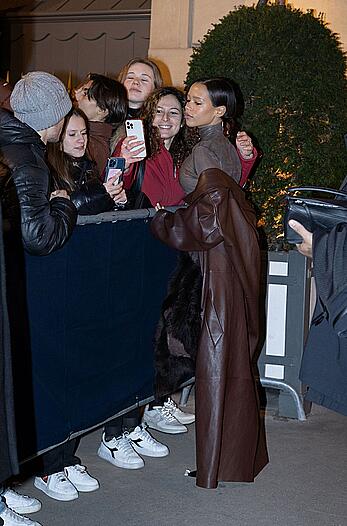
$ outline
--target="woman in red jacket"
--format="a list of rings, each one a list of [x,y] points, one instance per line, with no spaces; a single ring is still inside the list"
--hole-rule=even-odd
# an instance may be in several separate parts
[[[179,182],[179,171],[182,164],[190,154],[194,145],[198,144],[200,140],[197,128],[192,129],[185,125],[184,116],[184,110],[186,102],[183,92],[173,87],[164,87],[156,90],[148,97],[143,106],[140,116],[143,120],[146,140],[147,158],[131,165],[124,175],[124,188],[128,191],[131,208],[141,208],[154,207],[158,202],[163,206],[175,206],[183,203],[185,193]],[[244,132],[239,132],[236,139],[237,153],[241,163],[241,175],[240,184],[243,186],[247,179],[257,157],[257,153],[249,136]],[[126,146],[121,140],[118,144],[113,155],[121,155],[130,159],[133,154],[128,139]]]

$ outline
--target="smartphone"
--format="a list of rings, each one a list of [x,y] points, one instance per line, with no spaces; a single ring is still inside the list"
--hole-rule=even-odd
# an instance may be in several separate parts
[[[135,136],[137,138],[133,140],[136,141],[140,141],[145,142],[143,123],[141,119],[128,119],[125,121],[125,125],[126,133],[127,137],[131,136]],[[146,157],[146,150],[142,150],[138,155],[134,155],[134,157],[138,157],[141,158]]]
[[[121,170],[122,172],[119,176],[118,183],[122,181],[123,181],[123,173],[125,169],[125,159],[121,157],[110,157],[107,161],[105,172],[105,182],[107,182],[109,178],[113,177],[118,174],[117,173],[118,170]]]

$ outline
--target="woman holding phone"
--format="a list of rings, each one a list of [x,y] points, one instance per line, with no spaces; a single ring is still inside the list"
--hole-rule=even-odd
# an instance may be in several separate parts
[[[163,87],[152,92],[143,105],[140,116],[143,121],[147,153],[146,159],[132,165],[124,175],[124,187],[127,191],[131,208],[155,207],[158,202],[163,206],[172,206],[183,204],[186,192],[181,185],[181,171],[185,172],[183,177],[189,179],[189,175],[186,160],[190,155],[194,146],[204,152],[204,131],[198,127],[186,125],[184,117],[186,100],[183,92],[173,87]],[[223,134],[221,125],[217,131],[216,143],[221,139],[225,148],[223,162],[229,173],[233,155],[239,166],[239,185],[244,185],[257,158],[257,152],[253,145],[250,137],[243,131],[239,131],[234,139],[236,147]],[[122,155],[133,162],[137,159],[131,156],[136,150],[137,143],[119,142],[114,155]],[[217,161],[216,156],[207,162],[215,167]],[[138,164],[142,164],[142,169],[138,170]],[[217,167],[221,166],[220,159]]]
[[[65,118],[59,142],[47,145],[47,158],[51,167],[52,181],[51,187],[53,193],[59,189],[66,190],[78,211],[79,215],[92,215],[112,210],[117,204],[126,202],[126,196],[122,187],[122,183],[118,184],[118,179],[122,172],[119,170],[103,184],[100,180],[96,165],[88,156],[86,152],[88,141],[88,120],[84,113],[78,108],[72,108]]]

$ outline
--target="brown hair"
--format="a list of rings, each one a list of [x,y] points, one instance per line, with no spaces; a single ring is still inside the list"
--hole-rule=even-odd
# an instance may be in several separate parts
[[[163,79],[160,71],[157,65],[152,61],[148,59],[134,57],[136,58],[131,59],[127,64],[123,66],[118,75],[118,81],[124,84],[126,77],[131,66],[137,63],[144,64],[148,66],[152,69],[154,80],[154,85],[155,89],[162,87],[163,83]]]
[[[160,133],[157,127],[153,126],[153,122],[155,117],[158,104],[161,99],[168,95],[173,95],[179,102],[182,112],[182,121],[180,129],[173,139],[169,149],[174,161],[175,166],[179,167],[187,156],[190,154],[192,147],[196,144],[198,137],[195,130],[191,130],[185,125],[183,116],[185,104],[185,97],[183,92],[174,87],[163,87],[152,92],[143,105],[140,116],[143,120],[146,140],[146,146],[149,158],[153,157],[159,152],[161,141]]]
[[[47,161],[51,168],[51,185],[53,190],[63,189],[70,193],[76,189],[76,185],[71,175],[72,169],[73,157],[63,152],[63,144],[68,124],[72,116],[80,117],[84,120],[86,127],[88,136],[89,138],[88,118],[79,108],[73,107],[65,117],[63,127],[58,142],[55,143],[51,142],[47,143]],[[95,176],[97,176],[96,168],[95,170]]]

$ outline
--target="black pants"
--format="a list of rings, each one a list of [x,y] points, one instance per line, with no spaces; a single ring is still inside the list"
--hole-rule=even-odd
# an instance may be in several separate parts
[[[141,412],[139,408],[136,408],[131,411],[106,423],[104,428],[106,440],[110,440],[114,437],[119,437],[125,431],[131,432],[136,426],[140,425],[141,421]]]
[[[80,460],[75,454],[77,449],[81,438],[75,438],[63,444],[58,446],[51,450],[41,455],[41,467],[39,475],[40,476],[50,475],[55,473],[60,472],[66,467],[82,463]]]
[[[164,404],[164,402],[166,402],[168,398],[167,396],[163,396],[159,397],[158,395],[153,401],[149,403],[149,409],[152,410],[154,406],[163,406]]]

